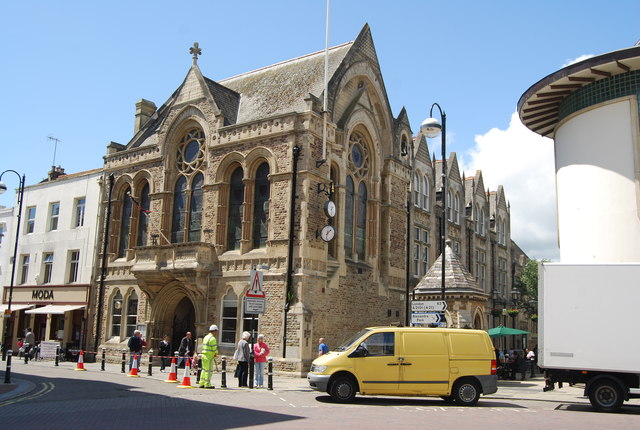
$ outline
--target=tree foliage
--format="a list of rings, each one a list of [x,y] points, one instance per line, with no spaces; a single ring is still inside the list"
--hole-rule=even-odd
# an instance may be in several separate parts
[[[519,307],[524,310],[527,315],[530,316],[537,313],[538,303],[538,268],[539,264],[549,260],[543,260],[529,259],[524,266],[523,272],[515,281],[515,287],[520,293]]]

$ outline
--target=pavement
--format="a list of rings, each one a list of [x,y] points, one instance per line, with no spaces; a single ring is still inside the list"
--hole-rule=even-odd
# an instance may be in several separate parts
[[[498,380],[498,392],[482,398],[489,399],[522,400],[570,403],[589,403],[589,399],[583,396],[583,387],[571,387],[565,384],[563,388],[547,392],[543,392],[544,382],[542,375],[521,381],[522,380]],[[35,384],[20,377],[24,374],[46,376],[47,370],[55,366],[52,361],[32,361],[26,364],[22,361],[12,363],[13,371],[10,384],[4,384],[4,370],[0,370],[0,402],[15,397],[25,395],[35,389]],[[276,373],[273,377],[273,388],[274,392],[295,391],[312,391],[306,379],[286,374]],[[106,364],[105,371],[101,371],[101,363],[84,363],[86,371],[104,375],[104,381],[113,381],[118,375],[123,376],[120,364]],[[166,369],[167,373],[161,373],[158,367],[154,367],[152,376],[148,376],[148,367],[143,363],[139,372],[140,377],[163,381],[168,378],[169,367]],[[238,388],[232,372],[227,372],[227,390],[246,390],[246,388]],[[61,362],[58,369],[67,369],[72,372],[76,367],[76,363],[70,362]],[[221,372],[214,372],[213,383],[220,390]],[[177,377],[181,381],[184,370],[178,368]],[[632,400],[631,402],[640,404],[640,400]],[[195,385],[195,376],[192,376],[192,384]],[[267,377],[265,371],[265,387],[267,382]],[[4,363],[0,362],[0,367],[4,367]]]

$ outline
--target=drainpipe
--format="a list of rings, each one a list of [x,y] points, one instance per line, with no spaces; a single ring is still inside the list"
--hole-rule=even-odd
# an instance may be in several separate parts
[[[294,244],[295,233],[294,229],[295,221],[296,197],[298,162],[300,154],[300,147],[296,145],[293,148],[293,166],[291,194],[290,198],[289,237],[287,273],[283,328],[283,353],[282,357],[286,359],[287,333],[287,322],[290,305],[293,299],[293,281],[292,276],[293,272]]]

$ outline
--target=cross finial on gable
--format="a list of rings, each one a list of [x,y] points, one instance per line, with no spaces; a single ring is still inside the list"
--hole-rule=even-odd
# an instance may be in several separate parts
[[[192,54],[193,61],[193,65],[197,65],[198,55],[201,55],[202,51],[202,50],[199,46],[198,42],[194,42],[194,46],[189,49],[190,54]]]

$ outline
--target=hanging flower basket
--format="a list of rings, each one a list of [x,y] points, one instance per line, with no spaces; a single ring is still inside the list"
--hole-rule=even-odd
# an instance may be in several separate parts
[[[508,309],[507,312],[509,316],[514,317],[518,315],[520,311],[517,309]]]
[[[493,317],[498,317],[502,315],[502,311],[503,310],[494,308],[493,310],[492,308],[490,312]]]
[[[538,315],[536,314],[532,314],[530,318],[533,322],[536,322],[538,319]]]

